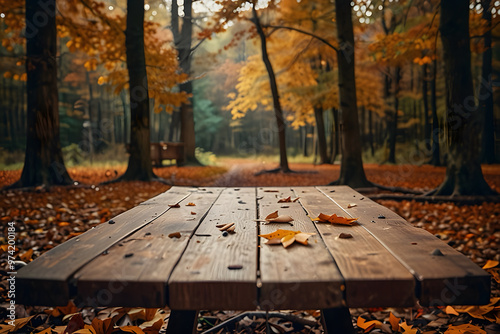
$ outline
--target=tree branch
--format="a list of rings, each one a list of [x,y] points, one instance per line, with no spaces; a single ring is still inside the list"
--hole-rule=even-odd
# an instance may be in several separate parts
[[[338,53],[339,52],[338,48],[333,45],[325,39],[313,33],[307,31],[292,27],[288,26],[276,25],[264,25],[262,26],[267,28],[282,29],[286,29],[298,32],[312,37],[322,42],[326,45],[334,50]]]

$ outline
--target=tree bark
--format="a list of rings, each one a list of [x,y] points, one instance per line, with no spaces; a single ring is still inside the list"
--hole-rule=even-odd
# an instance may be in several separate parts
[[[64,164],[60,142],[57,77],[56,49],[57,41],[55,12],[56,8],[55,0],[48,0],[43,3],[37,0],[26,0],[26,41],[27,103],[27,141],[24,165],[20,180],[10,187],[28,187],[58,185],[67,185],[73,182],[66,169]]]
[[[437,114],[437,100],[436,91],[437,69],[437,62],[434,58],[433,65],[433,75],[431,81],[431,101],[432,123],[432,140],[431,157],[430,164],[437,166],[441,166],[440,151],[439,136],[440,138],[440,129],[439,122]]]
[[[368,130],[369,130],[368,134],[368,138],[370,149],[370,150],[372,157],[375,155],[374,146],[373,124],[373,113],[371,109],[369,109],[368,112],[368,124],[369,122]]]
[[[291,172],[288,163],[286,148],[286,127],[283,113],[279,98],[278,88],[274,71],[268,55],[267,48],[266,37],[261,25],[260,21],[255,8],[256,2],[254,2],[252,10],[253,14],[253,18],[252,20],[255,25],[261,41],[261,46],[262,58],[269,76],[271,92],[272,92],[273,103],[278,132],[279,143],[280,161],[279,171],[283,172]]]
[[[427,63],[422,66],[422,92],[424,111],[423,109],[424,121],[424,140],[425,146],[428,151],[431,150],[430,126],[429,117],[429,113],[428,90],[429,92],[428,85],[428,65]]]
[[[182,22],[182,28],[179,29],[178,7],[175,1],[172,2],[172,29],[174,36],[174,43],[179,55],[179,59],[180,67],[184,73],[190,75],[191,71],[192,49],[191,51],[192,39],[192,0],[184,0],[184,16]],[[189,80],[179,85],[180,92],[184,92],[190,96],[187,103],[183,103],[180,108],[180,139],[184,146],[184,162],[189,165],[201,165],[195,155],[196,144],[195,135],[195,127],[193,107],[194,100],[192,96],[193,90],[192,82],[189,78]],[[173,127],[177,124],[172,123]]]
[[[394,86],[394,109],[390,125],[389,134],[389,153],[388,162],[392,163],[396,163],[396,146],[397,138],[398,120],[399,98],[399,85],[401,77],[400,71],[401,71],[400,67],[396,65],[395,69]]]
[[[318,137],[317,139],[318,147],[318,151],[320,159],[319,164],[324,164],[328,163],[327,144],[326,137],[324,120],[323,115],[323,108],[317,105],[314,109],[314,113],[315,117],[317,133]]]
[[[469,0],[441,0],[440,31],[443,48],[443,57],[445,68],[447,123],[447,137],[449,148],[449,156],[447,162],[446,176],[444,181],[437,189],[434,195],[448,195],[452,196],[465,195],[488,195],[494,193],[486,182],[482,173],[478,147],[480,147],[480,134],[482,127],[481,118],[474,101],[473,86],[471,70],[471,58],[469,34]]]
[[[481,161],[485,163],[491,164],[496,162],[495,151],[495,140],[494,136],[495,132],[494,125],[494,115],[493,108],[494,104],[493,99],[492,74],[492,35],[491,31],[492,27],[491,0],[483,0],[481,2],[483,9],[482,17],[487,23],[487,29],[484,35],[484,46],[485,50],[482,56],[482,70],[479,94],[480,111],[483,115],[484,125],[482,136],[482,144]]]
[[[156,179],[152,169],[150,146],[150,113],[148,87],[145,56],[144,41],[144,0],[127,0],[126,54],[129,77],[130,111],[130,139],[128,167],[124,175],[120,176],[119,180],[131,180],[150,181]]]
[[[354,38],[350,2],[343,0],[335,0],[336,9],[337,31],[339,47],[338,60],[340,108],[342,124],[342,153],[340,178],[334,183],[348,185],[354,188],[359,188],[372,186],[371,182],[367,181],[362,162],[360,132],[357,108],[355,76]]]

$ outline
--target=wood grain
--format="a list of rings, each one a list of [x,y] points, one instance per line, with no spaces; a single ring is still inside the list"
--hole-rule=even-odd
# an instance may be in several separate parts
[[[317,187],[325,194],[338,204],[346,213],[353,217],[359,217],[359,223],[394,255],[416,278],[417,286],[417,294],[420,304],[433,306],[442,305],[465,304],[472,305],[489,303],[490,290],[490,278],[488,273],[483,270],[465,256],[423,229],[414,227],[389,209],[374,202],[346,186],[339,187]],[[436,250],[440,251],[444,256],[431,255]],[[350,202],[356,206],[348,208]]]
[[[333,259],[319,235],[309,237],[309,245],[306,246],[296,243],[286,248],[280,245],[265,245],[266,239],[260,237],[260,294],[259,303],[261,308],[266,310],[275,309],[294,309],[329,308],[342,306],[344,302],[342,295],[344,285],[342,277]],[[272,233],[278,229],[299,230],[303,232],[319,233],[299,202],[285,203],[278,203],[278,198],[295,197],[291,188],[257,188],[259,219],[264,219],[268,214],[278,210],[281,215],[289,215],[294,218],[293,225],[274,223],[260,223],[260,234]],[[274,190],[278,192],[268,192]]]
[[[408,270],[382,245],[365,229],[360,225],[346,226],[315,222],[316,226],[337,264],[345,281],[346,290],[345,294],[348,307],[410,307],[415,305],[415,280]],[[301,203],[311,219],[316,218],[321,212],[328,215],[335,214],[346,217],[346,213],[330,199],[313,187],[298,187],[293,188]],[[338,237],[342,232],[354,236],[346,239]]]
[[[221,192],[221,188],[210,188],[210,189],[191,192],[190,196],[179,202],[179,208],[173,208],[148,225],[137,231],[107,250],[107,254],[95,259],[75,274],[78,298],[102,306],[123,306],[164,307],[167,303],[166,288],[167,282],[173,268],[178,261],[194,231]],[[168,236],[180,232],[180,238]],[[192,202],[196,206],[187,206]],[[162,205],[168,205],[168,201]]]
[[[176,267],[169,281],[169,306],[173,309],[255,309],[257,305],[257,288],[256,284],[257,262],[257,223],[254,221],[256,217],[256,188],[228,188],[223,192],[198,228]],[[235,232],[224,235],[215,225],[234,223]]]
[[[42,305],[47,306],[66,305],[69,299],[73,297],[75,292],[74,282],[70,281],[71,276],[78,270],[93,259],[101,255],[104,251],[130,234],[153,221],[169,210],[168,205],[158,203],[154,205],[140,205],[114,218],[108,222],[101,224],[79,236],[71,239],[49,251],[33,261],[30,265],[20,269],[16,278],[17,291],[16,302],[28,305]],[[166,204],[177,203],[191,194],[186,188],[174,187],[165,193],[160,195]]]

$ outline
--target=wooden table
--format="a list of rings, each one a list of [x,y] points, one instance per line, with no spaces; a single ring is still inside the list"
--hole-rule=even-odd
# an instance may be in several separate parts
[[[168,329],[169,333],[186,333],[192,330],[192,321],[196,320],[197,310],[239,310],[322,309],[327,330],[345,333],[353,330],[347,307],[410,307],[417,303],[433,306],[487,304],[490,296],[490,276],[466,257],[426,231],[412,226],[395,213],[346,186],[330,187],[230,188],[199,188],[175,187],[51,250],[20,270],[16,278],[18,303],[37,305],[66,305],[69,299],[76,298],[77,304],[91,306],[170,307],[172,311]],[[269,246],[259,235],[274,232],[279,228],[317,233],[309,238],[309,245],[294,244],[286,249],[280,245]],[[312,221],[320,213],[359,218],[356,226],[335,225]],[[257,222],[276,210],[293,218],[292,226],[285,224]],[[235,222],[235,233],[224,236],[215,225]],[[288,197],[300,199],[289,203],[278,203],[279,199]],[[352,238],[339,238],[340,233],[350,233]],[[180,238],[168,236],[180,231]]]

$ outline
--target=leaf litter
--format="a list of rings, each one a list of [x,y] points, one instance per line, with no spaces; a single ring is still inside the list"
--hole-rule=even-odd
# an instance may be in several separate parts
[[[492,275],[492,298],[489,305],[474,307],[452,306],[458,316],[448,307],[439,308],[377,309],[350,309],[354,324],[361,316],[366,322],[377,320],[384,326],[367,331],[375,333],[410,333],[416,329],[418,334],[429,333],[496,333],[500,331],[499,274],[500,248],[500,205],[493,203],[458,206],[452,203],[423,203],[412,201],[379,200],[378,202],[396,212],[416,227],[426,229],[459,251],[468,256]],[[2,222],[15,221],[19,239],[15,256],[17,261],[27,263],[59,244],[97,225],[108,221],[119,214],[167,190],[169,186],[155,182],[124,182],[96,187],[87,186],[40,188],[30,192],[13,190],[0,193],[0,218]],[[164,332],[170,311],[166,309],[154,309],[162,314],[162,325],[158,328],[159,320],[150,327],[141,328],[149,321],[126,313],[132,309],[118,308],[78,308],[70,303],[67,307],[46,308],[17,305],[17,317],[14,328],[5,322],[6,290],[4,271],[0,271],[2,278],[0,285],[0,332],[63,334],[70,320],[61,320],[68,314],[81,313],[85,323],[81,333],[107,334],[92,319],[107,320],[108,324],[112,323],[113,331],[152,334]],[[432,166],[409,166],[413,176],[404,178],[397,176],[401,166],[365,165],[365,171],[371,181],[389,186],[407,187],[423,191],[430,190],[441,183],[446,169]],[[254,177],[255,172],[263,168],[260,164],[249,164],[250,168],[242,168],[237,176],[230,179],[239,186],[257,186],[310,185],[325,184],[338,177],[339,166],[315,166],[318,174],[310,174],[305,178],[299,175],[270,174]],[[176,185],[199,186],[233,186],[224,182],[224,168],[190,167],[184,168],[170,167],[166,169],[155,169],[156,174],[168,179],[176,174]],[[85,184],[96,184],[125,171],[125,166],[115,167],[114,174],[107,169],[80,167],[68,169],[73,178]],[[312,321],[306,327],[294,322],[280,328],[288,328],[289,333],[321,333],[319,310],[287,311],[301,319]],[[198,326],[199,333],[226,319],[239,314],[231,311],[201,311]],[[257,318],[248,318],[235,324],[235,330],[220,333],[236,333],[248,329],[258,333],[264,321]],[[500,170],[498,166],[482,166],[485,177],[494,190],[500,191]],[[20,171],[0,171],[0,186],[8,185],[19,179]],[[0,269],[6,266],[6,249],[4,243],[0,248]],[[394,330],[391,315],[401,324],[405,323],[407,327]],[[309,164],[293,164],[294,170],[311,169]],[[366,332],[359,327],[358,332]]]

